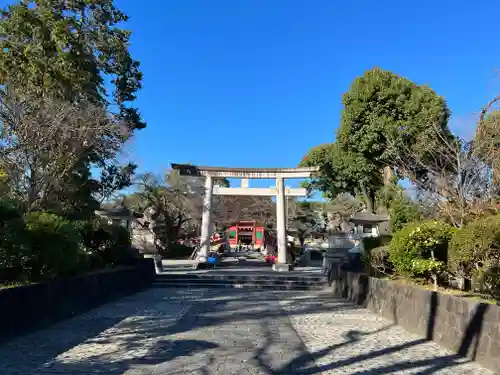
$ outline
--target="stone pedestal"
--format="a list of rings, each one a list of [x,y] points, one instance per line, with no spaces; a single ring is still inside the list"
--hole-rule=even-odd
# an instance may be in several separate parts
[[[159,254],[155,254],[157,255],[154,255],[154,260],[156,272],[159,273],[163,272],[163,267],[162,258]]]
[[[274,264],[273,265],[273,270],[277,272],[289,272],[293,270],[293,266],[291,264],[281,263],[276,263]]]
[[[143,257],[146,259],[153,259],[155,266],[156,273],[163,272],[163,264],[161,260],[161,255],[159,254],[143,254]]]
[[[193,266],[193,268],[198,270],[198,269],[202,270],[207,269],[211,269],[215,268],[215,264],[206,262],[196,262]]]
[[[163,268],[162,259],[160,255],[158,254],[143,254],[143,257],[147,259],[153,259],[155,267],[156,273],[160,273],[163,272]]]

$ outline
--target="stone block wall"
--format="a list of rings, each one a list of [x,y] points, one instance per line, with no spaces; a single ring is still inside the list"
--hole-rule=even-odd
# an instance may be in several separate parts
[[[480,302],[473,299],[440,293],[409,285],[395,281],[372,278],[364,274],[346,272],[337,270],[331,282],[333,293],[337,296],[349,299],[358,305],[362,305],[375,313],[395,322],[409,331],[433,341],[453,351],[458,354],[469,358],[496,372],[500,372],[500,306]]]
[[[107,270],[65,279],[57,279],[42,283],[4,289],[0,289],[0,342],[31,331],[49,326],[59,321],[81,313],[113,300],[142,290],[150,286],[156,276],[153,259],[140,259],[135,266],[118,268],[113,270]]]

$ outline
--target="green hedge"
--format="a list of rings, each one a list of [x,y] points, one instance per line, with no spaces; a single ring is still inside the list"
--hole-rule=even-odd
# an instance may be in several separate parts
[[[422,218],[421,212],[419,210],[417,205],[409,198],[403,194],[399,194],[391,203],[389,224],[393,232],[400,230],[408,224],[417,222],[421,220]]]
[[[403,276],[413,278],[426,277],[430,274],[436,275],[442,270],[447,261],[447,252],[448,244],[455,230],[452,226],[442,221],[437,221],[430,220],[422,222],[410,224],[404,227],[399,231],[394,234],[389,246],[389,260],[394,266],[396,273]]]
[[[496,215],[477,219],[469,223],[462,228],[456,231],[450,242],[448,250],[448,267],[450,272],[459,278],[473,281],[472,285],[473,289],[488,293],[497,300],[500,300],[500,216]]]
[[[123,265],[132,264],[138,258],[138,254],[132,251],[130,236],[128,230],[120,226],[112,225],[97,219],[87,222],[70,221],[60,216],[44,212],[34,212],[24,215],[10,202],[0,201],[0,283],[7,283],[21,281],[37,281],[57,277],[66,276],[112,265]]]
[[[131,250],[131,242],[129,230],[119,225],[109,224],[103,220],[96,218],[88,222],[80,223],[79,228],[85,248],[89,251],[89,260],[91,268],[97,268],[109,265],[126,265],[132,263],[138,256]]]
[[[10,201],[0,200],[0,221],[4,222],[5,221],[16,219],[22,219],[22,213],[14,203]]]
[[[194,249],[191,247],[176,243],[172,243],[168,245],[168,249],[165,253],[165,257],[171,259],[188,259],[189,257],[192,253]]]
[[[500,216],[491,216],[478,219],[469,223],[461,229],[457,230],[450,241],[448,252],[448,266],[450,271],[454,274],[460,277],[471,278],[478,270],[482,270],[494,265],[494,263],[500,261]]]
[[[485,272],[484,277],[484,285],[487,291],[496,301],[500,301],[500,265],[490,266]]]
[[[366,237],[362,239],[363,245],[363,247],[366,253],[369,253],[372,249],[380,247],[389,245],[390,241],[391,241],[392,237],[391,235],[381,235],[377,237]]]
[[[81,268],[85,258],[85,254],[80,234],[73,224],[69,221],[57,215],[43,212],[33,212],[25,215],[25,220],[27,231],[27,239],[29,247],[29,258],[25,265],[25,272],[28,276],[30,280],[38,280],[60,276],[65,276],[75,274]]]
[[[25,264],[29,256],[28,252],[29,247],[26,241],[27,233],[26,227],[22,217],[22,213],[12,203],[4,201],[0,201],[0,282],[8,282],[17,281],[24,277]]]
[[[383,276],[392,274],[393,270],[392,264],[389,262],[387,248],[392,238],[392,235],[382,235],[378,237],[366,237],[362,239],[363,247],[364,251],[363,256],[363,262],[367,271],[370,276]]]

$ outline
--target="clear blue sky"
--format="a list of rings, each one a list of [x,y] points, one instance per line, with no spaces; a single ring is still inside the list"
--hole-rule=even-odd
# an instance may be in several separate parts
[[[127,27],[133,32],[131,48],[134,56],[141,61],[144,74],[144,86],[137,103],[149,127],[137,133],[132,153],[143,171],[163,172],[173,162],[190,162],[196,164],[252,167],[294,167],[312,146],[333,140],[341,109],[341,96],[355,77],[375,66],[390,70],[421,84],[428,84],[447,99],[453,113],[453,128],[461,134],[471,133],[466,120],[500,89],[496,69],[500,67],[500,53],[497,40],[500,3],[493,0],[473,1],[459,0],[387,1],[357,0],[118,0],[117,5],[132,17]]]
[[[462,134],[470,133],[468,118],[500,90],[496,68],[500,68],[497,22],[500,6],[498,1],[472,1],[430,0],[419,1],[249,0],[118,0],[119,6],[131,16],[129,27],[133,32],[132,52],[141,62],[145,77],[138,104],[149,127],[138,133],[134,145],[134,154],[142,169],[161,172],[172,162],[190,162],[195,164],[251,167],[294,167],[312,146],[333,140],[341,109],[341,96],[355,77],[375,66],[390,70],[421,84],[428,84],[447,99],[453,113],[453,128]]]

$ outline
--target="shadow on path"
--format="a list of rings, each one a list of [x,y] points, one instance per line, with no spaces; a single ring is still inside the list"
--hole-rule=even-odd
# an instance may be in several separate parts
[[[107,317],[72,319],[37,334],[23,338],[7,352],[4,346],[0,346],[0,356],[10,355],[7,366],[0,363],[0,374],[5,375],[30,373],[42,367],[46,372],[76,374],[80,373],[105,372],[117,375],[134,368],[144,368],[148,375],[155,369],[155,374],[240,374],[243,370],[272,375],[300,374],[305,375],[321,374],[331,371],[346,371],[347,367],[357,365],[356,369],[346,373],[360,375],[387,374],[423,368],[418,374],[430,375],[447,368],[454,368],[464,362],[459,355],[442,355],[432,353],[424,358],[420,357],[387,363],[388,356],[424,345],[433,337],[437,299],[431,305],[426,338],[407,341],[397,345],[388,344],[376,350],[344,356],[352,345],[362,345],[365,339],[374,335],[379,335],[395,326],[391,324],[368,331],[346,330],[342,335],[343,342],[334,342],[319,350],[309,351],[289,318],[325,313],[348,314],[358,310],[360,314],[368,314],[367,310],[354,306],[349,302],[323,295],[304,292],[287,292],[207,290],[187,297],[184,290],[158,289],[150,292],[150,297],[141,300],[148,292],[136,295],[138,305],[142,307],[130,314],[133,319]],[[464,354],[469,351],[481,327],[480,322],[486,310],[478,309],[468,328],[461,347]],[[339,350],[345,354],[324,365],[324,358]],[[360,370],[358,364],[378,358],[377,365]],[[160,303],[161,308],[154,314],[149,314],[147,310]],[[280,302],[290,303],[292,307],[284,309]],[[162,308],[174,310],[161,313]],[[26,353],[33,353],[27,361]]]

